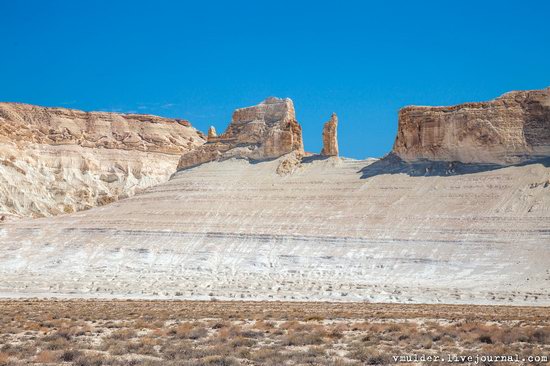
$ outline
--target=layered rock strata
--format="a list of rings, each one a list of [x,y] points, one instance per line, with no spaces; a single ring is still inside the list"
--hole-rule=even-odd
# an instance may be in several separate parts
[[[303,152],[302,132],[301,127],[296,119],[292,100],[275,98],[271,97],[255,106],[238,109],[234,112],[231,123],[222,135],[209,138],[207,143],[200,147],[183,155],[178,164],[178,170],[195,166],[206,162],[234,158],[243,158],[253,160],[273,159],[292,152]]]
[[[204,136],[190,125],[188,121],[147,115],[88,112],[59,108],[50,108],[14,103],[0,103],[0,216],[6,218],[26,216],[46,216],[72,212],[111,202],[131,195],[153,185],[166,181],[175,170],[179,158],[182,154],[204,144]]]
[[[212,162],[178,172],[168,181],[131,198],[70,215],[30,220],[20,220],[0,226],[0,296],[40,296],[119,297],[194,299],[235,299],[325,301],[363,301],[421,303],[474,303],[528,305],[550,305],[548,245],[550,238],[550,168],[537,164],[442,177],[381,173],[362,180],[362,172],[373,162],[344,159],[304,159],[292,174],[280,174],[279,169],[288,156],[279,159],[253,163],[240,159]]]
[[[550,88],[542,90],[522,91],[509,92],[492,101],[477,103],[469,103],[448,107],[433,107],[409,106],[400,110],[398,132],[393,152],[406,161],[414,161],[424,159],[442,161],[457,161],[467,163],[488,163],[505,164],[516,163],[539,157],[550,156]]]

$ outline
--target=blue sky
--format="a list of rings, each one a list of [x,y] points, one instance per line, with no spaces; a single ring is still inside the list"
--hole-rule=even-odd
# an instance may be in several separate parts
[[[443,105],[490,99],[510,90],[550,87],[550,1],[342,1],[334,2],[312,1],[19,1],[0,0],[2,10],[0,60],[0,100],[79,109],[147,113],[188,119],[203,132],[212,124],[222,132],[230,120],[233,109],[255,104],[269,96],[289,97],[294,100],[298,119],[303,127],[306,150],[316,152],[320,151],[322,125],[334,111],[340,116],[339,137],[341,155],[352,157],[381,156],[390,150],[395,137],[398,109],[409,104]]]

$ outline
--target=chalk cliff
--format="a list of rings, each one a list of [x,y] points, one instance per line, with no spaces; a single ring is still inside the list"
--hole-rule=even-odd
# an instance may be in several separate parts
[[[0,103],[0,219],[24,216],[46,216],[76,211],[111,202],[167,180],[174,171],[180,155],[205,143],[204,136],[184,120],[163,118],[150,115],[124,114],[97,112],[86,112],[61,108],[49,108],[17,103]]]
[[[522,91],[509,92],[491,102],[469,103],[448,107],[407,106],[399,111],[399,119],[398,134],[392,151],[405,161],[412,161],[425,159],[443,161],[458,161],[466,163],[487,163],[506,164],[520,162],[542,156],[550,156],[550,88],[542,90]]]
[[[243,158],[253,160],[272,159],[295,151],[302,152],[303,148],[301,127],[296,119],[292,99],[282,99],[271,97],[255,106],[235,110],[230,124],[225,132],[219,136],[209,136],[208,142],[199,148],[184,154],[179,161],[178,170],[187,168],[207,162],[232,158]]]

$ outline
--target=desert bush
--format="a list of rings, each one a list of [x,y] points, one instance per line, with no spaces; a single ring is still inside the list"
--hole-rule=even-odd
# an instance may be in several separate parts
[[[200,325],[194,325],[190,323],[184,323],[179,325],[174,329],[171,330],[178,338],[183,339],[192,339],[194,340],[202,338],[208,335],[208,330],[204,326]]]
[[[222,356],[208,356],[206,357],[201,359],[190,365],[203,366],[234,366],[239,365],[239,363],[234,357]]]
[[[217,321],[210,327],[213,329],[220,329],[225,327],[229,327],[230,325],[229,323],[224,321],[220,322],[221,321]]]
[[[82,353],[80,351],[72,349],[68,350],[63,351],[59,357],[60,360],[65,362],[69,362],[73,361],[80,356],[81,356]]]
[[[254,339],[242,337],[243,336],[237,336],[236,338],[232,339],[229,343],[230,346],[234,348],[243,347],[252,347],[257,343]]]
[[[539,328],[532,331],[529,337],[529,341],[538,343],[542,344],[546,344],[550,343],[550,327],[541,327],[543,328]]]
[[[478,337],[480,338],[478,338],[481,343],[492,344],[493,342],[491,335],[487,334],[483,334]]]
[[[390,356],[379,351],[373,347],[359,347],[350,352],[348,357],[359,360],[365,364],[370,365],[387,364],[391,363]]]
[[[323,343],[323,338],[326,333],[318,331],[308,332],[300,331],[298,332],[291,330],[287,334],[282,337],[281,342],[282,340],[282,345],[287,346],[297,346],[314,345],[318,345]]]
[[[280,365],[284,364],[286,358],[279,349],[269,348],[260,348],[260,349],[252,351],[250,355],[250,359],[257,362],[261,364],[267,364]]]
[[[128,346],[129,342],[110,339],[107,339],[103,341],[101,348],[102,349],[108,352],[109,354],[114,355],[124,355],[128,353],[129,353]]]
[[[40,352],[35,356],[34,361],[34,362],[39,363],[55,363],[60,360],[59,357],[59,352],[55,352],[47,350],[45,350]]]
[[[137,335],[136,331],[132,329],[121,329],[115,331],[110,334],[109,338],[116,340],[127,340],[136,337]]]
[[[106,364],[106,359],[104,356],[100,355],[79,355],[74,361],[74,366],[100,366]]]
[[[48,350],[61,350],[65,349],[69,347],[69,342],[64,338],[58,337],[60,338],[54,338],[46,342],[45,343],[44,348]]]

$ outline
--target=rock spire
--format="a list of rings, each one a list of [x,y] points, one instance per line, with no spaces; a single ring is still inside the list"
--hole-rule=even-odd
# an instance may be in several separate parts
[[[323,147],[320,155],[327,156],[338,156],[338,148],[337,133],[338,119],[336,113],[333,113],[329,121],[324,124],[323,132],[322,137],[323,135]]]

